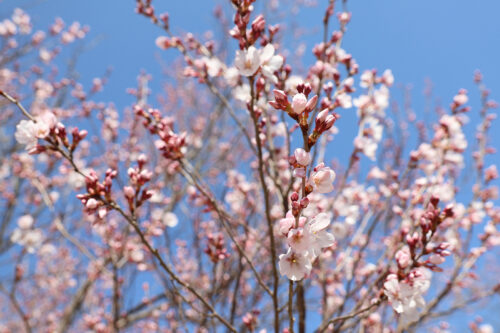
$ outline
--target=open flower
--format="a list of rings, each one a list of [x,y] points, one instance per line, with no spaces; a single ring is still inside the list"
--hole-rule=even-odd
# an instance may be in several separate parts
[[[214,57],[203,57],[202,60],[205,65],[207,69],[207,74],[211,77],[215,77],[219,75],[222,71],[224,69],[224,65],[221,62],[221,61]]]
[[[298,253],[302,253],[304,254],[309,252],[309,249],[312,245],[312,239],[307,229],[305,230],[302,228],[291,229],[287,237],[288,241],[288,245],[292,248],[292,250]]]
[[[317,256],[321,253],[321,249],[333,245],[335,239],[333,235],[326,230],[330,223],[330,216],[326,213],[320,213],[307,223],[306,228],[308,236],[308,240],[310,244],[309,249],[310,255]]]
[[[21,144],[26,145],[26,150],[30,151],[36,148],[39,139],[45,139],[49,134],[51,129],[57,125],[57,119],[53,113],[49,112],[46,112],[41,115],[35,118],[36,122],[31,120],[22,120],[17,124],[16,128],[15,137],[17,141]]]
[[[294,252],[290,247],[286,254],[281,254],[279,258],[279,264],[280,274],[287,276],[290,280],[294,281],[298,281],[304,278],[304,276],[310,273],[312,266],[310,261],[305,254],[298,253]]]
[[[394,310],[401,315],[402,322],[409,322],[418,318],[419,312],[419,308],[425,307],[425,301],[422,295],[429,289],[431,274],[429,270],[420,268],[417,268],[409,273],[405,280],[399,281],[397,275],[391,274],[387,277],[384,286],[384,292]]]
[[[35,148],[37,144],[38,140],[36,133],[36,125],[34,121],[28,120],[21,120],[19,124],[17,124],[16,128],[15,137],[17,141],[21,144],[26,146],[26,150],[31,150]]]
[[[316,192],[323,193],[328,193],[332,191],[334,187],[333,188],[333,183],[336,177],[335,172],[328,167],[325,167],[323,163],[322,163],[315,168],[314,167],[314,172],[311,177],[312,184]]]
[[[172,212],[166,212],[163,216],[162,221],[165,226],[174,228],[173,227],[177,226],[178,222],[178,219],[176,215]]]
[[[283,64],[283,57],[279,55],[274,55],[275,50],[273,45],[269,42],[262,50],[260,58],[261,62],[261,70],[263,75],[270,80],[275,84],[278,82],[277,78],[274,74]]]
[[[287,236],[287,241],[289,248],[287,253],[280,255],[279,265],[281,274],[286,276],[293,281],[297,281],[301,279],[310,272],[313,260],[321,253],[321,249],[330,246],[334,243],[334,236],[326,230],[330,223],[330,218],[328,214],[324,213],[319,213],[316,217],[304,224],[299,222],[299,226],[293,227],[294,223],[293,216],[290,214],[285,218],[280,221],[280,233]],[[300,217],[301,220],[306,218]]]
[[[242,76],[252,76],[261,68],[262,75],[276,84],[278,82],[277,77],[273,74],[283,65],[283,57],[278,55],[274,55],[275,50],[273,44],[267,44],[263,49],[259,50],[252,46],[245,50],[237,50],[236,53],[235,65]]]
[[[259,68],[261,64],[261,60],[260,53],[254,46],[250,46],[247,50],[237,50],[236,53],[235,65],[239,71],[241,75],[246,76],[251,76],[255,74]]]
[[[11,235],[11,241],[25,247],[27,252],[34,253],[41,245],[43,241],[43,232],[39,229],[32,229],[34,221],[31,215],[24,215],[19,218],[18,223],[18,228],[14,229]]]

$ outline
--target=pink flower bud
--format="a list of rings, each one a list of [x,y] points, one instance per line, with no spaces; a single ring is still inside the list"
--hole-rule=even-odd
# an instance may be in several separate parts
[[[404,269],[405,268],[410,264],[411,260],[410,252],[409,251],[408,247],[405,247],[398,251],[397,250],[395,257],[397,262],[399,266],[400,267]]]
[[[300,202],[300,204],[303,209],[307,207],[309,203],[309,200],[306,196],[305,198],[302,198]]]
[[[282,90],[278,90],[277,89],[273,90],[273,91],[276,102],[280,103],[278,104],[283,104],[288,102],[287,95]]]
[[[299,148],[295,150],[294,155],[297,162],[299,164],[303,166],[307,166],[309,165],[311,161],[311,157],[310,154],[303,149],[301,148]]]
[[[491,165],[491,166],[487,168],[484,170],[485,176],[485,181],[488,182],[492,180],[496,179],[499,177],[498,172],[496,165]]]
[[[316,118],[316,123],[323,123],[328,115],[329,110],[328,109],[324,109],[319,113],[318,114]]]
[[[305,168],[295,168],[293,172],[293,176],[296,177],[302,178],[306,177],[306,172]]]
[[[307,104],[307,100],[306,96],[302,93],[298,93],[293,97],[292,104],[292,109],[294,113],[298,115],[302,113],[305,109]]]
[[[460,106],[468,102],[468,98],[466,94],[461,92],[460,93],[456,95],[453,99],[454,103],[458,106]]]
[[[139,155],[138,159],[138,163],[145,164],[147,161],[148,160],[146,155],[144,154],[140,154],[142,155]]]
[[[430,256],[429,261],[433,264],[437,265],[441,264],[446,260],[442,256],[437,254],[434,254]]]
[[[91,210],[96,209],[98,205],[98,201],[96,199],[92,198],[91,198],[87,200],[86,205],[85,205],[87,209]]]
[[[265,29],[265,25],[266,23],[263,15],[262,14],[258,16],[257,16],[252,23],[252,30],[257,31],[261,31]]]
[[[325,121],[325,127],[324,129],[325,131],[330,129],[334,124],[337,118],[333,115],[328,115]]]
[[[352,14],[347,12],[343,12],[338,14],[338,18],[341,24],[346,24],[350,21],[351,17]]]
[[[127,199],[133,199],[133,198],[135,195],[135,190],[130,186],[125,186],[124,189],[124,194]]]
[[[307,103],[305,109],[306,112],[310,112],[311,111],[316,107],[318,99],[318,96],[316,95],[310,99]]]
[[[333,43],[337,43],[342,37],[343,36],[342,32],[338,31],[334,31],[332,34],[331,38],[331,42]]]
[[[161,49],[165,50],[170,47],[172,46],[172,45],[168,37],[162,36],[161,36],[157,38],[155,42],[156,46],[160,48]]]

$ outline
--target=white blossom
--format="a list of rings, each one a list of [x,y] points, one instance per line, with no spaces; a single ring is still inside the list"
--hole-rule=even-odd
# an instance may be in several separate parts
[[[246,76],[251,76],[255,74],[259,68],[261,64],[260,52],[254,46],[250,46],[247,50],[237,50],[236,53],[235,65],[238,69],[241,75]]]
[[[165,226],[169,227],[173,227],[177,226],[178,222],[178,218],[177,217],[173,212],[166,212],[163,216],[163,217],[162,221]]]
[[[336,177],[335,172],[328,167],[325,167],[324,164],[320,164],[319,166],[314,169],[315,170],[311,177],[314,190],[320,193],[328,193],[332,191],[334,187],[333,188],[333,183]]]
[[[305,275],[309,274],[312,268],[312,264],[305,254],[298,253],[294,252],[290,247],[287,253],[279,255],[279,264],[280,274],[287,276],[290,280],[294,281],[298,281],[304,278]]]
[[[279,55],[274,55],[275,50],[273,45],[269,43],[263,49],[261,55],[261,67],[262,73],[265,77],[269,79],[275,84],[278,82],[277,77],[273,74],[283,65],[283,57]]]

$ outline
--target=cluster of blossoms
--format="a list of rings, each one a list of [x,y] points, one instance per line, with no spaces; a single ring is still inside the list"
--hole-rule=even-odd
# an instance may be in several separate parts
[[[304,217],[299,218],[296,225],[296,218],[291,214],[280,221],[280,233],[287,238],[288,250],[286,254],[281,254],[279,258],[279,265],[281,274],[287,276],[290,280],[295,281],[301,280],[310,273],[314,259],[321,253],[321,249],[333,245],[334,241],[333,235],[326,230],[330,224],[330,218],[327,213],[321,213],[309,221]]]
[[[143,124],[152,134],[156,134],[161,138],[155,141],[155,145],[158,150],[162,151],[165,158],[175,160],[181,158],[186,152],[186,133],[177,134],[173,130],[174,119],[167,117],[162,117],[160,111],[155,109],[152,109],[145,111],[141,108],[138,105],[135,110],[136,114],[144,118]]]
[[[360,86],[368,90],[368,94],[364,94],[354,99],[353,103],[357,110],[357,114],[360,120],[359,130],[354,142],[355,147],[366,156],[372,160],[375,160],[375,156],[379,143],[382,139],[383,133],[383,126],[380,120],[384,118],[385,114],[384,110],[389,106],[389,92],[388,88],[392,86],[394,79],[391,71],[387,70],[379,77],[376,76],[376,71],[365,71],[361,76]],[[377,89],[376,85],[381,85]]]
[[[41,245],[43,241],[43,234],[41,229],[33,228],[34,220],[32,216],[28,215],[24,215],[19,218],[18,222],[18,226],[12,233],[11,237],[11,241],[25,247],[26,251],[30,253],[34,253]]]
[[[301,216],[302,211],[309,206],[309,200],[306,195],[299,202],[299,194],[294,192],[291,196],[292,211],[289,211],[285,217],[279,221],[279,234],[286,238],[289,247],[286,254],[281,254],[279,258],[279,266],[281,274],[286,276],[293,281],[298,281],[309,275],[315,258],[320,255],[321,249],[329,247],[334,244],[334,236],[328,230],[331,220],[331,218],[328,213],[322,212],[313,217],[307,217]],[[335,172],[322,163],[315,168],[305,188],[308,193],[320,193],[324,194],[332,191],[335,178]],[[306,169],[311,161],[310,154],[303,149],[300,148],[295,150],[294,156],[291,157],[290,161],[294,168],[294,176],[306,179]]]
[[[283,66],[283,57],[279,55],[274,55],[275,49],[272,44],[268,44],[262,49],[257,49],[252,45],[248,49],[236,51],[235,65],[241,75],[246,76],[253,76],[260,69],[263,76],[270,80],[276,84],[278,80],[274,73]]]
[[[26,150],[31,153],[37,152],[38,147],[38,140],[47,138],[52,130],[54,130],[57,124],[58,124],[56,116],[48,111],[43,114],[37,117],[33,120],[21,120],[19,124],[16,126],[16,130],[15,137],[20,144],[25,145]]]
[[[18,33],[25,35],[30,34],[32,29],[31,19],[29,15],[19,8],[15,8],[11,19],[7,18],[0,22],[0,36],[12,36]]]
[[[495,247],[500,246],[497,164],[489,165],[489,156],[495,152],[487,136],[496,115],[489,110],[496,107],[477,72],[473,78],[480,89],[482,105],[474,146],[467,138],[466,123],[475,117],[468,105],[470,93],[461,88],[446,110],[438,108],[431,124],[419,123],[410,106],[394,107],[394,120],[387,111],[394,79],[391,71],[363,70],[342,45],[351,17],[345,6],[334,16],[338,1],[330,1],[323,16],[324,38],[311,49],[315,59],[308,68],[294,65],[304,55],[302,45],[292,51],[280,25],[271,25],[266,21],[287,13],[277,0],[265,4],[273,16],[254,15],[256,0],[232,0],[234,26],[229,27],[225,9],[214,11],[226,34],[237,42],[237,51],[213,38],[215,33],[174,35],[168,14],[157,14],[151,0],[137,0],[136,11],[163,30],[155,43],[162,50],[178,51],[182,58],[167,69],[170,76],[156,100],[149,85],[152,75],[139,74],[136,87],[126,90],[135,100],[129,107],[93,101],[107,81],[106,76],[92,80],[88,89],[72,77],[54,75],[55,60],[62,47],[84,37],[88,29],[75,22],[66,28],[60,18],[46,31],[32,32],[30,17],[20,10],[0,23],[0,64],[0,95],[6,98],[0,113],[0,159],[0,257],[8,259],[0,293],[0,332],[135,331],[245,331],[307,332],[306,325],[317,324],[317,332],[363,331],[372,333],[410,331],[475,302],[497,295],[500,289],[494,273],[480,275]],[[328,143],[335,139],[335,153],[342,155],[345,142],[353,147],[347,164],[333,159]],[[490,333],[492,328],[477,318],[470,326],[473,332]],[[31,52],[36,61],[28,70],[15,56]],[[474,169],[470,194],[461,177],[470,168]],[[353,127],[351,142],[336,135]],[[413,133],[419,134],[415,150],[410,150]],[[446,332],[448,322],[432,328],[437,332]],[[90,132],[62,124],[90,127]],[[496,271],[496,257],[487,269]]]
[[[430,286],[431,276],[430,270],[423,268],[414,268],[407,276],[404,280],[399,280],[397,275],[391,274],[387,277],[384,283],[384,292],[392,306],[397,313],[402,314],[402,320],[405,322],[410,322],[418,318],[419,312],[417,311],[425,306],[425,301],[423,297],[424,293],[426,293]]]

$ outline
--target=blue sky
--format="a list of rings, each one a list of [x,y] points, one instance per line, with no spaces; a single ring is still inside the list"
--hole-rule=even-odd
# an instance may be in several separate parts
[[[437,95],[448,101],[459,87],[471,87],[472,72],[478,68],[484,72],[488,85],[494,90],[500,90],[500,46],[500,2],[493,0],[470,1],[460,0],[421,1],[404,0],[352,1],[347,5],[353,16],[345,43],[346,49],[353,54],[363,68],[392,68],[398,83],[414,83],[416,95],[421,92],[425,78],[431,78],[435,85]],[[84,1],[68,0],[2,0],[0,8],[0,14],[4,16],[9,14],[12,8],[20,6],[28,10],[38,27],[44,27],[56,16],[60,16],[67,22],[77,20],[91,27],[90,38],[103,38],[94,49],[83,55],[79,67],[84,79],[98,75],[110,65],[116,70],[105,95],[112,98],[123,92],[124,88],[134,84],[136,75],[141,68],[154,72],[158,70],[155,54],[159,53],[153,41],[160,34],[159,30],[134,13],[134,1],[112,0],[88,0]],[[156,1],[158,8],[170,12],[173,27],[188,31],[200,32],[213,27],[214,20],[210,14],[212,5],[220,1],[186,0],[182,1]],[[325,1],[319,1],[319,7],[305,10],[298,16],[300,25],[310,28],[319,27]],[[310,45],[320,38],[310,37]]]
[[[460,0],[419,1],[409,0],[369,0],[365,1],[350,1],[347,8],[354,13],[344,43],[346,50],[354,55],[362,69],[377,68],[381,71],[391,67],[396,79],[396,86],[412,84],[412,106],[419,115],[424,107],[423,93],[426,78],[432,80],[435,97],[446,107],[460,87],[470,90],[470,106],[478,107],[478,95],[472,80],[474,69],[480,69],[484,74],[486,83],[492,91],[492,97],[500,96],[500,21],[497,16],[500,11],[500,2],[493,0],[470,1]],[[2,0],[0,8],[0,15],[7,16],[16,5],[24,8],[31,14],[37,27],[42,28],[50,24],[55,16],[61,16],[67,23],[77,20],[92,27],[87,41],[96,40],[95,46],[81,55],[77,69],[81,75],[81,81],[88,86],[92,78],[103,74],[111,66],[113,72],[105,91],[97,97],[104,101],[112,101],[120,108],[130,104],[133,98],[125,94],[125,88],[135,87],[137,75],[142,68],[153,75],[152,87],[158,94],[161,77],[158,57],[172,59],[176,52],[161,52],[153,42],[162,31],[134,12],[135,1],[111,0]],[[167,11],[171,14],[171,24],[174,31],[179,32],[191,31],[199,35],[206,30],[215,28],[212,5],[226,1],[185,0],[181,1],[158,1],[154,3],[160,12]],[[321,19],[327,1],[318,0],[318,6],[304,9],[295,17],[285,18],[318,33],[309,35],[304,39],[309,49],[321,39]],[[355,122],[353,113],[345,119],[346,128],[352,128]],[[313,59],[308,49],[302,61],[309,65]],[[396,88],[392,93],[395,99],[401,101],[402,92]],[[347,156],[349,150],[339,152],[339,158]],[[351,140],[355,133],[346,133],[346,139]],[[500,133],[493,138],[498,141]],[[476,126],[471,124],[470,131]]]
[[[397,84],[413,85],[413,107],[418,115],[422,114],[424,99],[422,94],[426,79],[431,79],[434,87],[433,95],[441,100],[443,106],[447,106],[460,87],[470,91],[470,104],[475,112],[479,111],[478,94],[472,80],[474,70],[479,69],[483,72],[486,84],[492,91],[492,98],[500,101],[500,1],[496,0],[364,0],[352,0],[347,9],[353,13],[344,44],[345,49],[355,57],[362,69],[377,68],[381,71],[391,67]],[[23,8],[32,16],[36,28],[45,29],[57,15],[68,23],[77,20],[92,27],[86,41],[97,40],[95,47],[81,55],[77,68],[85,85],[89,87],[92,78],[102,75],[109,66],[113,71],[108,84],[97,99],[104,101],[112,101],[120,108],[129,105],[134,99],[124,92],[128,87],[135,87],[137,74],[143,69],[153,75],[153,89],[158,93],[161,80],[161,68],[156,57],[165,55],[155,46],[154,41],[162,32],[145,19],[134,13],[135,1],[113,0],[2,0],[0,4],[0,17],[8,16],[16,6]],[[169,11],[174,32],[189,31],[199,34],[208,29],[213,29],[215,21],[211,15],[213,4],[226,2],[202,0],[163,1],[156,0],[156,5],[160,11]],[[290,19],[309,29],[317,28],[318,35],[308,35],[306,42],[309,48],[304,57],[305,64],[311,64],[310,47],[320,40],[320,26],[326,1],[320,1],[318,7],[305,9],[295,17]],[[345,128],[339,122],[339,127],[351,140],[355,133],[349,131],[355,120],[351,117],[347,117]],[[493,143],[500,143],[500,131],[496,130],[493,135]],[[350,153],[350,148],[341,148],[337,155],[341,157]],[[401,102],[401,91],[394,87],[393,96]],[[499,164],[500,159],[496,156],[490,158],[489,162]],[[476,127],[473,123],[467,126],[469,134]],[[498,120],[492,127],[500,129],[500,124]]]

